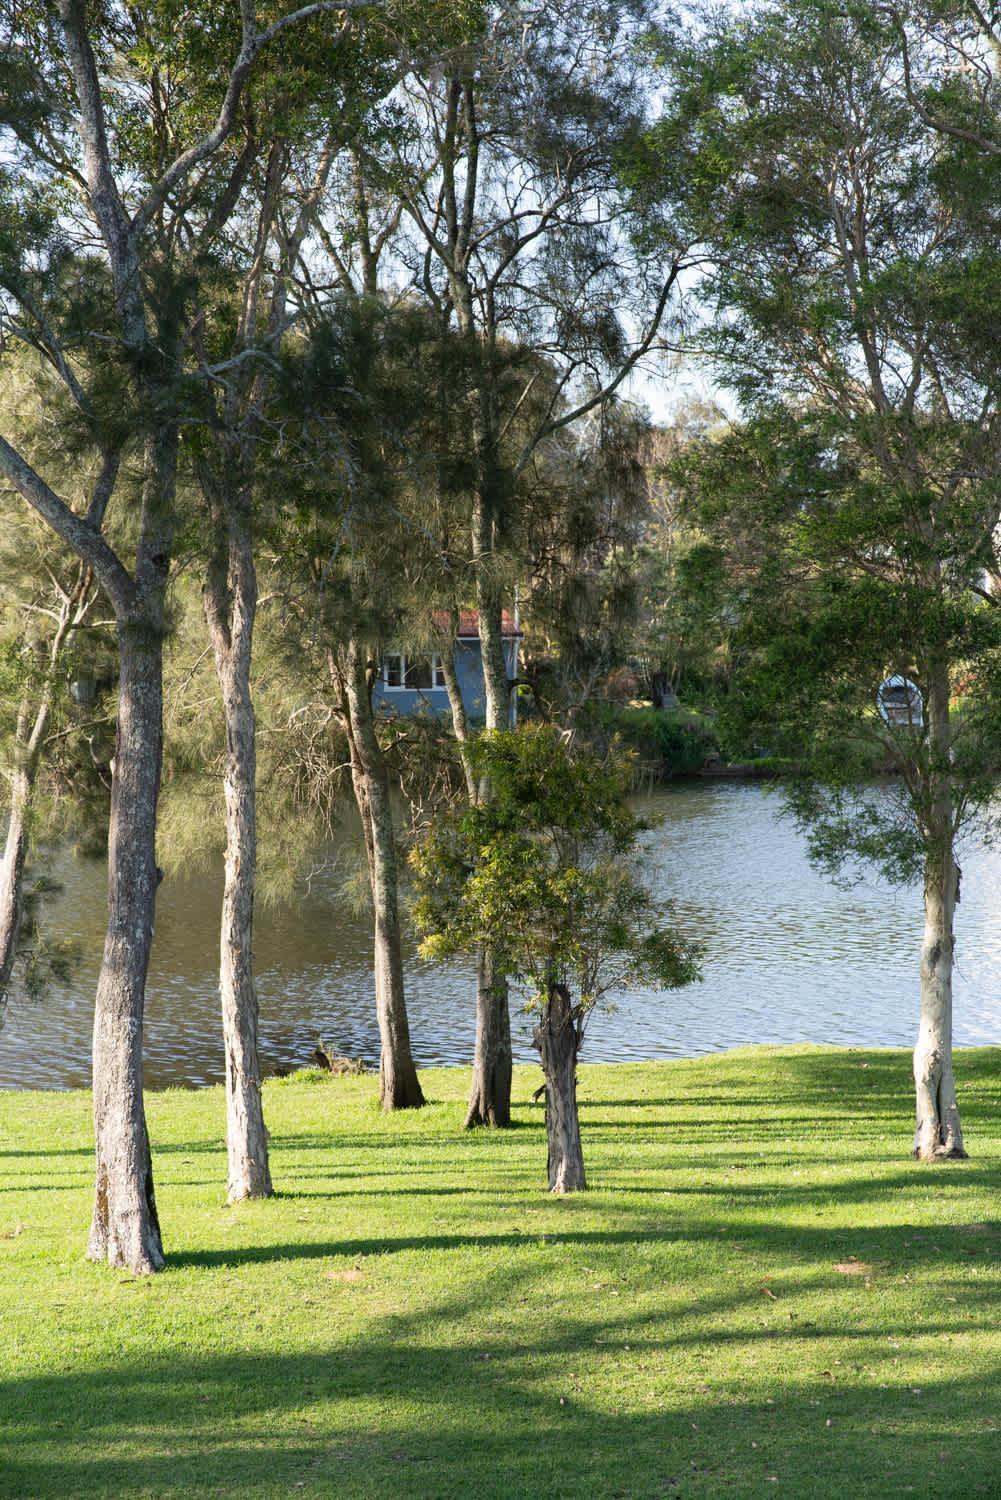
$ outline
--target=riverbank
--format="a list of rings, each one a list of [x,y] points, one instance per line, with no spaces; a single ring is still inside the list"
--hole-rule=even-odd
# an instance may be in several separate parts
[[[542,1108],[529,1102],[538,1069],[517,1069],[515,1129],[505,1134],[461,1131],[466,1069],[423,1072],[430,1108],[387,1118],[375,1106],[375,1079],[305,1074],[265,1086],[278,1199],[227,1208],[221,1090],[151,1093],[148,1104],[168,1270],[142,1282],[81,1261],[92,1187],[88,1094],[0,1094],[0,1496],[251,1495],[562,1497],[749,1496],[777,1492],[802,1497],[996,1494],[999,1362],[1001,1081],[996,1050],[963,1051],[956,1059],[971,1161],[927,1168],[910,1161],[911,1091],[906,1053],[756,1048],[692,1061],[582,1067],[580,1089],[590,1193],[559,1202],[546,1196]]]

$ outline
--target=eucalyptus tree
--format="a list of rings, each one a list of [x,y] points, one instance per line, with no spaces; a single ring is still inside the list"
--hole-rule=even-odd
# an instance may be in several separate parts
[[[255,532],[269,527],[268,509],[283,487],[269,482],[267,454],[274,454],[276,382],[282,350],[297,322],[324,316],[331,287],[319,294],[310,272],[321,243],[336,270],[333,289],[342,296],[373,295],[384,232],[370,230],[371,211],[349,146],[394,83],[412,49],[427,48],[429,34],[462,35],[468,24],[465,6],[396,6],[332,59],[322,37],[310,36],[268,68],[239,127],[246,186],[232,222],[236,238],[224,259],[229,275],[222,285],[230,316],[211,318],[213,285],[191,324],[190,342],[203,371],[210,371],[210,418],[190,446],[207,513],[210,560],[205,574],[204,606],[227,723],[226,803],[227,850],[221,938],[220,987],[226,1043],[230,1196],[259,1196],[271,1192],[256,1046],[257,1004],[252,965],[252,936],[256,854],[255,722],[251,685],[252,644],[257,604]],[[383,1020],[403,1012],[395,1048],[384,1035],[384,1096],[388,1108],[421,1101],[406,1035],[398,936],[386,946],[377,902],[376,974],[379,996],[392,991],[392,1002],[378,1005]],[[351,184],[349,226],[328,226],[324,218],[347,164]],[[396,882],[380,874],[385,840],[368,838],[373,883],[396,899]],[[371,724],[357,723],[350,746],[368,745],[365,762],[377,766],[380,751]],[[371,807],[389,804],[375,789],[365,799],[364,828],[372,835]],[[351,700],[364,713],[359,675],[353,671]],[[352,279],[354,246],[360,250],[359,282]],[[360,794],[368,778],[357,761]]]
[[[162,749],[162,651],[168,624],[166,594],[178,521],[177,476],[179,432],[185,414],[184,335],[198,281],[218,246],[244,183],[247,160],[228,149],[261,55],[293,27],[320,27],[334,48],[351,30],[352,1],[317,0],[259,26],[253,5],[218,6],[211,27],[192,27],[183,13],[135,5],[89,10],[83,0],[60,0],[56,7],[28,6],[5,12],[1,26],[4,231],[0,280],[14,327],[44,353],[90,425],[102,466],[85,509],[74,509],[8,437],[0,437],[0,472],[93,572],[116,614],[119,649],[119,709],[109,844],[109,922],[95,1009],[94,1062],[96,1189],[88,1255],[142,1273],[160,1268],[163,1256],[142,1094],[142,1021],[156,889],[155,827]],[[101,377],[85,384],[75,359],[86,352]],[[86,298],[67,267],[73,262],[86,268]],[[209,73],[215,92],[191,85]]]
[[[405,206],[404,228],[395,251],[439,316],[466,344],[465,372],[452,393],[470,431],[469,528],[485,682],[486,725],[497,730],[509,725],[510,689],[503,653],[502,616],[511,522],[510,497],[540,444],[605,401],[656,343],[685,252],[669,228],[653,235],[648,221],[641,241],[619,166],[650,108],[652,87],[642,41],[652,18],[643,5],[612,4],[596,11],[560,3],[537,9],[502,0],[485,8],[481,26],[462,46],[443,50],[430,67],[410,70],[397,96],[403,127],[370,152],[372,166]],[[510,1038],[505,981],[485,952],[479,964],[476,1053],[468,1123],[506,1124],[509,1118]],[[552,374],[543,410],[513,450],[505,445],[514,415],[543,382],[543,366]],[[511,372],[504,350],[512,346],[531,351],[518,396],[500,399]]]
[[[398,645],[405,618],[403,594],[414,551],[414,528],[407,523],[401,503],[413,461],[406,456],[421,445],[423,384],[413,374],[423,368],[428,324],[420,310],[403,305],[394,309],[382,283],[380,263],[400,218],[400,204],[375,198],[367,185],[357,143],[340,163],[335,201],[341,229],[338,244],[324,225],[322,234],[340,301],[327,328],[339,345],[339,396],[333,403],[348,452],[350,473],[342,512],[349,530],[338,570],[340,630],[332,620],[325,656],[348,744],[353,789],[364,836],[373,914],[375,1002],[380,1032],[380,1099],[384,1110],[419,1107],[425,1103],[412,1055],[405,992],[397,837],[387,766],[373,708],[373,692],[385,649]],[[320,575],[320,602],[328,616],[332,577],[326,568]]]
[[[960,890],[956,838],[974,822],[989,820],[997,742],[998,632],[981,587],[998,513],[999,386],[989,365],[971,366],[960,311],[973,284],[997,278],[998,258],[983,237],[957,215],[943,187],[941,150],[908,103],[896,41],[871,21],[818,4],[760,8],[739,23],[725,22],[679,64],[686,83],[668,128],[673,164],[688,177],[691,221],[717,262],[702,288],[714,325],[707,337],[721,373],[743,400],[750,425],[725,442],[702,444],[693,482],[731,556],[735,589],[746,589],[747,648],[762,670],[743,679],[759,722],[784,730],[820,778],[793,797],[817,855],[833,866],[852,855],[875,859],[889,874],[923,879],[925,931],[920,970],[920,1024],[913,1060],[918,1113],[914,1153],[927,1158],[964,1155],[952,1065],[953,917]],[[881,801],[857,784],[868,762],[857,753],[867,740],[900,776],[894,791]],[[917,684],[924,707],[898,721],[876,694],[894,676]]]
[[[193,356],[211,373],[206,384],[206,421],[189,432],[188,451],[203,505],[207,552],[202,599],[226,724],[225,797],[226,847],[220,942],[220,992],[226,1060],[228,1187],[230,1199],[267,1196],[272,1192],[257,1043],[258,1004],[253,967],[253,932],[257,861],[257,743],[251,672],[258,594],[256,544],[261,508],[269,505],[268,461],[276,404],[275,380],[281,348],[295,317],[288,304],[289,281],[312,229],[335,158],[352,128],[356,100],[338,86],[327,57],[308,54],[293,68],[278,69],[257,92],[254,117],[243,125],[243,154],[248,160],[244,198],[233,218],[233,239],[226,257],[223,316],[211,317],[218,290],[207,285],[189,333]],[[295,110],[288,96],[305,97],[305,107]]]

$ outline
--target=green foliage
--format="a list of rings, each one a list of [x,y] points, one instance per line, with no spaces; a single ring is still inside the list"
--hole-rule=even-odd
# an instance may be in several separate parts
[[[625,804],[631,769],[621,757],[602,760],[589,751],[571,751],[564,737],[548,726],[524,726],[518,730],[481,734],[472,747],[475,770],[490,783],[490,799],[439,819],[411,855],[417,893],[414,911],[424,957],[438,959],[489,944],[505,971],[524,982],[531,1002],[543,1004],[554,983],[578,990],[585,1015],[610,988],[649,978],[668,988],[685,984],[697,976],[697,949],[665,924],[669,912],[655,903],[629,864],[642,827]]]
[[[934,839],[942,838],[941,797],[948,796],[952,833],[973,826],[992,837],[996,780],[1001,761],[1001,723],[997,707],[1001,681],[1001,612],[977,591],[984,535],[998,509],[994,476],[948,491],[880,484],[866,423],[844,423],[821,411],[797,412],[772,408],[718,440],[692,449],[685,459],[688,485],[702,523],[727,555],[735,600],[729,640],[735,687],[719,704],[719,733],[728,746],[760,746],[797,764],[801,778],[785,787],[788,805],[808,837],[810,852],[829,873],[873,862],[892,881],[915,878]],[[906,676],[924,690],[926,709],[921,728],[885,724],[876,709],[879,683],[895,673]],[[947,748],[931,737],[927,684],[936,670],[945,672],[962,707],[941,730]],[[876,773],[896,776],[875,795],[865,786]],[[922,433],[926,460],[931,461],[932,439]]]
[[[604,703],[597,709],[596,718],[602,728],[618,737],[636,753],[642,765],[666,777],[691,774],[699,770],[709,756],[719,749],[713,722],[705,716],[682,709],[662,710],[652,707],[633,707],[619,708]]]
[[[817,859],[828,870],[872,861],[891,879],[909,878],[967,828],[993,834],[995,777],[1001,761],[997,708],[1001,613],[984,592],[984,575],[996,573],[996,522],[1001,509],[997,345],[982,335],[997,274],[996,232],[964,210],[942,171],[942,141],[906,96],[897,30],[867,8],[810,0],[718,14],[677,56],[679,87],[663,126],[694,184],[686,197],[692,225],[713,259],[701,291],[713,313],[704,333],[743,408],[741,419],[681,453],[674,474],[691,501],[690,517],[724,558],[730,588],[728,657],[732,692],[720,702],[719,731],[728,744],[756,745],[797,762],[803,773],[787,797]],[[925,700],[921,727],[884,723],[875,706],[879,683],[898,673],[917,683]],[[918,30],[912,35],[920,87],[937,73],[937,46]],[[898,778],[877,796],[862,785],[876,769]],[[962,94],[974,77],[955,74]]]

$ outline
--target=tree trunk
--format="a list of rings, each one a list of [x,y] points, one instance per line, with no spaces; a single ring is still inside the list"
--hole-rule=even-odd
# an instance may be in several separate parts
[[[471,1090],[464,1128],[485,1125],[506,1128],[511,1124],[510,1108],[512,1064],[507,977],[493,974],[493,954],[485,947],[477,951],[476,1026]]]
[[[395,834],[388,778],[375,727],[364,645],[354,638],[348,646],[343,677],[353,783],[365,838],[374,916],[374,969],[377,1017],[380,1031],[380,1098],[384,1111],[420,1107],[425,1103],[411,1051],[409,1026],[405,1002]]]
[[[264,1122],[258,1049],[258,1004],[253,965],[253,932],[257,853],[256,832],[256,725],[250,678],[257,586],[251,538],[241,517],[229,506],[227,515],[215,514],[219,545],[208,572],[203,598],[225,715],[227,748],[224,782],[227,836],[220,944],[220,992],[226,1065],[228,1195],[231,1201],[272,1196],[273,1191],[268,1154],[268,1134]]]
[[[965,1157],[952,1065],[952,982],[954,946],[953,915],[958,873],[950,846],[945,857],[934,853],[927,862],[924,889],[925,925],[921,959],[920,1025],[912,1062],[916,1089],[916,1127],[913,1155],[928,1160],[946,1157]]]
[[[512,1065],[509,1000],[506,976],[497,970],[493,953],[482,949],[477,956],[476,1028],[472,1082],[465,1124],[467,1128],[479,1125],[509,1126]],[[508,728],[510,691],[503,651],[502,610],[493,575],[493,531],[483,493],[479,493],[474,502],[473,531],[473,553],[476,569],[479,630],[486,699],[486,728],[499,731]],[[480,786],[478,796],[489,797],[489,786]]]
[[[87,1256],[142,1275],[160,1269],[164,1264],[142,1090],[142,1054],[145,983],[153,931],[155,898],[160,873],[155,865],[155,828],[162,755],[162,622],[148,617],[119,624],[120,682],[116,752],[113,770],[109,840],[109,921],[95,1004],[93,1062],[93,1097],[96,1163],[95,1202]]]
[[[586,1189],[576,1093],[576,1070],[579,1036],[569,992],[563,985],[553,985],[534,1033],[534,1042],[539,1051],[546,1084],[546,1117],[549,1189],[554,1193],[562,1194]]]
[[[912,1061],[916,1091],[916,1129],[912,1154],[925,1160],[965,1157],[952,1065],[952,983],[954,952],[954,914],[959,892],[959,870],[955,860],[953,841],[953,812],[948,770],[950,739],[948,674],[943,668],[929,672],[928,709],[928,734],[935,762],[931,774],[940,782],[931,800],[930,847],[926,859],[924,883],[925,926],[920,969],[920,1024]]]
[[[0,1017],[3,1011],[14,965],[24,913],[23,884],[28,842],[28,817],[31,795],[31,782],[26,768],[21,764],[13,773],[11,791],[11,807],[3,860],[0,866]]]
[[[476,465],[476,478],[471,517],[471,551],[475,577],[487,730],[502,730],[510,727],[510,688],[503,651],[501,592],[497,574],[496,530],[502,487],[496,447],[496,383],[489,340],[482,340],[477,327],[465,245],[452,263],[450,282],[460,330],[469,343],[477,371],[468,397]],[[477,963],[476,1028],[473,1073],[466,1126],[510,1124],[511,1038],[507,980],[497,969],[493,954],[480,952]],[[472,91],[468,87],[463,92],[468,146],[472,152],[477,133]],[[475,180],[475,161],[466,163],[467,181]],[[476,792],[480,801],[489,797],[489,787],[481,785]]]
[[[469,729],[456,667],[455,655],[459,618],[458,612],[453,610],[449,615],[450,642],[441,652],[441,664],[449,701],[453,730],[458,746],[470,804],[475,805],[478,793],[472,766],[468,751],[469,743]]]
[[[477,953],[476,1023],[471,1091],[465,1122],[466,1129],[481,1125],[509,1127],[512,1063],[508,991],[505,977],[495,980],[492,970],[492,955],[482,947]],[[475,804],[480,794],[468,753],[468,727],[455,667],[453,648],[442,653],[443,670],[449,697],[454,732],[458,742],[470,802]],[[453,638],[458,621],[453,620]]]
[[[55,633],[49,647],[49,663],[40,698],[29,728],[30,710],[27,703],[21,704],[16,725],[16,761],[11,780],[11,809],[3,859],[0,865],[0,1017],[3,1010],[16,957],[24,915],[23,887],[29,839],[29,819],[40,758],[51,715],[53,694],[58,664],[69,633],[82,624],[93,602],[91,569],[81,563],[74,585],[62,597]]]
[[[485,691],[486,727],[490,730],[503,730],[510,727],[510,711],[511,691],[503,647],[503,615],[501,598],[496,576],[496,562],[494,542],[495,528],[486,491],[497,486],[495,481],[493,485],[483,483],[474,500],[472,532],[472,552],[476,576],[478,623]]]

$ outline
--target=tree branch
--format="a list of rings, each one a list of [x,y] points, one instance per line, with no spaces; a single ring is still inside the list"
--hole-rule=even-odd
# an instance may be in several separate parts
[[[107,541],[89,521],[77,515],[45,482],[28,463],[4,438],[0,435],[0,473],[4,474],[22,497],[81,559],[92,567],[120,619],[128,615],[136,603],[136,588],[133,580]]]
[[[262,31],[257,31],[254,0],[240,0],[242,20],[242,42],[230,73],[221,107],[214,126],[197,142],[179,155],[161,176],[133,217],[132,226],[137,235],[142,233],[163,205],[175,185],[184,179],[194,166],[215,152],[235,127],[240,99],[258,54],[279,34],[290,27],[319,15],[371,8],[374,0],[322,0],[300,7]],[[348,25],[346,20],[334,39],[339,40],[347,33]]]
[[[608,399],[622,384],[639,361],[650,350],[658,333],[671,292],[680,274],[683,263],[680,255],[675,258],[669,275],[661,290],[651,322],[642,340],[623,363],[615,377],[592,397],[557,418],[544,420],[528,439],[514,468],[515,474],[520,476],[540,442],[558,430],[573,423],[588,412]]]

